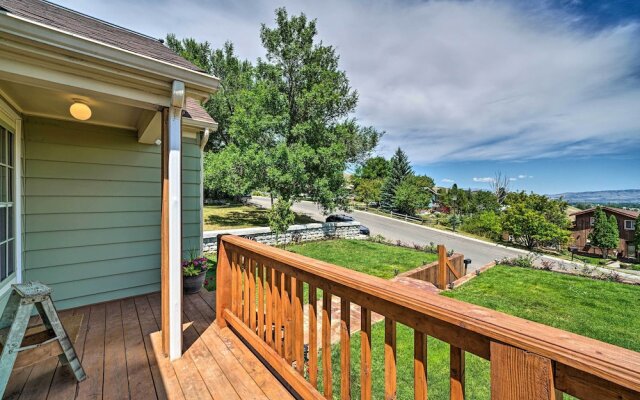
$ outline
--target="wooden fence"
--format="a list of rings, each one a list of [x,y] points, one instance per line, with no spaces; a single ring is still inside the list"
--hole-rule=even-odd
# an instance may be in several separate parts
[[[371,312],[385,317],[384,363],[386,400],[396,398],[397,379],[396,324],[404,324],[414,330],[414,399],[427,399],[427,335],[450,344],[450,399],[465,399],[465,351],[491,361],[491,400],[560,399],[562,391],[581,399],[640,399],[640,354],[629,350],[439,295],[409,291],[403,285],[346,269],[241,238],[228,235],[219,240],[216,304],[217,324],[221,327],[230,326],[304,399],[333,398],[333,380],[340,380],[340,399],[349,399],[351,395],[350,365],[353,357],[360,357],[361,399],[372,399],[372,365]],[[332,376],[331,341],[331,300],[334,295],[341,299],[340,376]],[[361,305],[361,351],[359,355],[351,353],[350,303]],[[309,284],[309,323],[308,362],[304,358],[304,313],[303,284]],[[318,338],[321,342],[323,387],[318,390]],[[316,288],[322,290],[322,307],[317,306]],[[319,322],[322,333],[317,337]]]
[[[464,264],[464,255],[457,253],[447,256],[447,251],[444,245],[438,245],[437,249],[438,253],[438,260],[415,269],[399,274],[398,276],[430,282],[440,289],[444,290],[454,281],[466,275],[466,268]]]

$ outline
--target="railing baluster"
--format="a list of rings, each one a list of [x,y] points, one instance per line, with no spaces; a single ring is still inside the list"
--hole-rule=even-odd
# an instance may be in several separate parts
[[[236,280],[235,294],[236,302],[236,310],[235,315],[242,319],[243,307],[243,303],[242,280],[243,272],[241,266],[241,255],[236,252],[234,261]]]
[[[309,340],[308,351],[309,365],[308,369],[309,373],[309,379],[314,388],[317,388],[318,374],[318,364],[317,333],[317,290],[315,286],[309,284],[309,313],[308,324]]]
[[[293,345],[294,359],[296,363],[296,369],[300,374],[304,374],[304,331],[303,320],[304,316],[303,307],[303,290],[304,282],[295,278],[292,278],[293,306]]]
[[[282,320],[283,311],[282,308],[282,273],[274,269],[273,273],[274,287],[274,291],[273,295],[274,301],[274,318],[275,322],[274,333],[274,348],[281,357],[283,353]]]
[[[273,347],[273,299],[272,295],[273,281],[273,270],[269,264],[264,265],[266,269],[265,284],[266,309],[265,322],[265,340],[268,346]]]
[[[371,312],[369,309],[362,307],[361,312],[361,331],[360,335],[361,339],[361,400],[370,400],[372,396],[371,358]]]
[[[414,400],[426,400],[428,396],[427,367],[427,335],[414,329]]]
[[[231,309],[234,314],[238,316],[238,310],[239,296],[237,290],[237,282],[238,278],[237,269],[237,252],[233,252],[231,255],[231,297],[232,295],[231,304]]]
[[[384,351],[385,365],[385,400],[397,399],[397,381],[396,348],[396,322],[388,317],[385,317],[385,347]]]
[[[290,365],[293,361],[293,335],[294,337],[293,327],[292,308],[291,277],[283,273],[283,293],[282,300],[283,298],[284,320],[284,356]]]
[[[340,339],[341,365],[341,400],[350,399],[351,386],[350,383],[350,362],[351,358],[350,339],[351,327],[350,321],[351,317],[350,302],[342,297],[341,302],[341,316]]]
[[[249,272],[248,276],[249,280],[249,317],[250,315],[249,325],[252,331],[256,331],[256,292],[256,261],[250,258],[247,263],[247,267]]]
[[[264,270],[265,266],[259,261],[257,264],[258,271],[257,290],[258,299],[257,320],[257,326],[258,336],[263,340],[265,340],[265,315],[264,292]]]
[[[249,327],[249,300],[250,296],[249,285],[249,261],[247,257],[243,257],[243,260],[241,260],[241,266],[243,273],[243,283],[242,287],[243,299],[243,322]]]
[[[457,347],[450,345],[450,400],[463,400],[465,397],[465,355],[463,350]]]
[[[331,360],[331,300],[332,294],[325,290],[323,292],[322,328],[322,348],[323,370],[323,383],[324,389],[323,393],[326,399],[332,399],[333,394]]]

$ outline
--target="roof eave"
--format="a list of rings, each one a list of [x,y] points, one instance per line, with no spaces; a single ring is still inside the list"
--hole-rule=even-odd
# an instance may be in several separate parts
[[[48,26],[5,12],[0,12],[0,32],[5,32],[21,38],[51,47],[62,49],[79,55],[88,60],[95,59],[125,67],[134,69],[145,75],[160,76],[170,80],[179,80],[185,83],[188,96],[203,100],[219,89],[219,79],[211,75],[193,70],[119,48]]]

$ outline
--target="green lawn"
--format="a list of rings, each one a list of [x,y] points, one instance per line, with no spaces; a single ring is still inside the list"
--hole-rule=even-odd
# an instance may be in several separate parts
[[[437,260],[437,255],[408,248],[379,243],[367,240],[330,240],[326,241],[310,242],[296,245],[287,246],[287,250],[316,259],[385,279],[393,279],[396,270],[401,273],[431,262]]]
[[[204,222],[204,230],[235,229],[253,227],[261,227],[268,226],[268,210],[252,206],[235,204],[237,205],[211,206],[204,206],[203,214]],[[305,224],[319,222],[306,215],[300,214],[296,214],[294,224]]]
[[[559,274],[551,272],[500,266],[496,266],[460,288],[443,294],[447,296],[483,306],[590,337],[640,352],[640,320],[637,316],[637,306],[640,302],[640,287]],[[428,370],[430,399],[448,399],[448,344],[429,337]],[[404,326],[398,324],[397,339],[398,373],[398,399],[408,399],[413,397],[413,331]],[[489,362],[467,353],[466,357],[467,369],[466,377],[467,399],[490,399]],[[384,323],[377,323],[372,329],[374,398],[381,398],[384,391]],[[359,362],[360,346],[359,333],[352,337],[352,360],[351,379],[353,387],[352,398],[359,398]],[[334,344],[332,352],[333,377],[339,377],[340,346]],[[340,379],[334,379],[334,393],[339,394]]]

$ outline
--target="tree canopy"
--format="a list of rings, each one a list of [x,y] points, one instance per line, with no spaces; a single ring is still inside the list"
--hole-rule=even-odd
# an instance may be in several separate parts
[[[347,206],[347,195],[343,173],[349,164],[362,162],[377,144],[381,133],[372,127],[362,126],[352,117],[357,105],[358,95],[351,87],[345,72],[339,68],[339,57],[334,47],[323,44],[317,38],[316,20],[308,20],[305,15],[290,16],[283,7],[275,12],[275,26],[261,25],[260,38],[267,55],[254,63],[240,60],[235,54],[233,44],[227,42],[223,48],[211,51],[209,43],[198,43],[192,39],[177,40],[172,34],[167,37],[167,45],[198,66],[220,78],[220,90],[205,103],[206,109],[219,124],[219,129],[208,149],[205,165],[205,186],[231,196],[246,193],[254,189],[265,189],[281,201],[279,209],[304,196],[310,198],[327,210]]]
[[[565,213],[567,204],[561,200],[551,199],[545,196],[532,193],[518,192],[520,193],[509,193],[505,199],[506,208],[503,214],[503,229],[519,243],[530,249],[541,246],[559,246],[567,243],[570,235],[569,229],[570,223]]]

